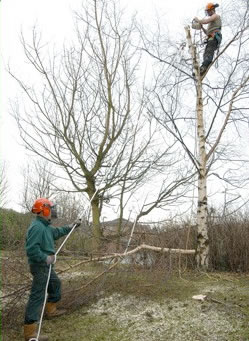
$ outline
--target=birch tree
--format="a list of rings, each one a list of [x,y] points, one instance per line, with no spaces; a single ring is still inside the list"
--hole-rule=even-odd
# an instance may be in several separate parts
[[[150,39],[147,34],[143,34],[143,49],[154,59],[154,68],[158,70],[155,79],[154,95],[149,108],[151,115],[173,136],[177,139],[187,158],[194,166],[197,179],[197,227],[198,231],[197,240],[197,265],[205,269],[209,267],[208,207],[208,179],[216,178],[226,183],[230,189],[241,191],[243,181],[246,177],[243,164],[248,161],[247,157],[243,157],[238,143],[248,123],[249,72],[248,45],[249,34],[248,27],[248,5],[242,3],[242,7],[239,12],[233,13],[233,25],[225,31],[227,35],[224,39],[219,54],[214,60],[204,79],[200,77],[200,63],[201,55],[200,46],[194,40],[189,26],[185,27],[186,42],[176,43],[169,40],[166,45],[164,37],[159,34]],[[219,62],[219,67],[215,68],[215,62]],[[193,72],[198,76],[193,78]]]

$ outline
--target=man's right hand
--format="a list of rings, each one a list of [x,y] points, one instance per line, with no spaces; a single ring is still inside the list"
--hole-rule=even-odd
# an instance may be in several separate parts
[[[81,219],[78,219],[78,220],[68,226],[72,229],[74,227],[75,228],[79,228],[77,227],[81,226]]]
[[[56,260],[56,259],[55,255],[51,255],[47,256],[47,257],[46,261],[47,265],[54,264]]]

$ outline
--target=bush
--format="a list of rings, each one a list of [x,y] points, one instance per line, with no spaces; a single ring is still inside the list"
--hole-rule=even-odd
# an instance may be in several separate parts
[[[227,218],[219,218],[215,224],[211,225],[209,230],[210,242],[210,248],[211,264],[213,269],[217,270],[239,272],[249,272],[249,218],[241,216],[240,215]]]
[[[12,250],[22,248],[24,244],[27,227],[29,226],[31,218],[31,213],[26,214],[20,213],[10,209],[5,209],[1,208],[0,211],[1,234],[1,250]]]
[[[209,220],[210,260],[211,269],[220,271],[249,272],[249,218],[238,214],[229,217],[217,216]],[[170,224],[166,226],[143,231],[136,230],[130,245],[130,249],[135,247],[143,243],[155,246],[162,247],[189,249],[196,249],[197,227],[189,222],[180,224]],[[2,230],[1,249],[6,250],[19,250],[24,249],[25,238],[27,229],[32,219],[32,214],[29,213],[25,214],[6,209],[0,209],[0,218]],[[138,256],[134,257],[134,263],[138,263],[146,265],[150,267],[162,267],[170,269],[174,269],[182,265],[189,268],[195,267],[195,263],[194,256],[182,256],[166,254],[149,254],[146,250]],[[73,233],[70,237],[63,249],[76,254],[85,255],[91,253],[91,228],[86,224],[83,228]],[[115,252],[116,239],[112,238],[107,238],[103,243],[102,253],[111,253]],[[122,239],[120,252],[126,248],[128,235]],[[66,223],[63,221],[58,221],[59,226]],[[61,239],[57,244],[61,244]]]

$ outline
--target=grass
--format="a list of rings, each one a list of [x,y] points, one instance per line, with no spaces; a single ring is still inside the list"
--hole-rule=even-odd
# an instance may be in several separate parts
[[[81,300],[85,304],[72,306],[68,314],[58,319],[43,322],[42,333],[47,334],[50,340],[57,341],[114,341],[118,340],[125,341],[144,340],[146,334],[150,340],[171,341],[178,341],[177,327],[182,335],[178,336],[180,341],[210,341],[215,340],[216,335],[214,330],[211,338],[207,326],[202,324],[198,325],[198,314],[194,315],[197,311],[202,318],[218,316],[224,316],[233,328],[223,335],[221,326],[222,320],[217,321],[217,340],[222,341],[249,341],[249,276],[229,273],[202,273],[195,271],[183,272],[180,277],[178,273],[168,273],[164,271],[152,271],[139,268],[132,268],[121,266],[101,277],[97,282],[92,284],[86,289],[77,292],[78,304]],[[112,309],[109,305],[111,301],[106,301],[106,306],[97,313],[90,309],[93,304],[104,298],[112,296],[114,293],[118,293],[117,300],[113,302],[113,311],[120,302],[119,316],[112,315]],[[4,328],[2,341],[14,340],[19,341],[23,340],[21,324],[10,328]],[[63,280],[65,290],[64,303],[71,299],[66,293],[69,287],[73,289],[81,285],[81,276],[74,281],[70,280]],[[95,275],[103,271],[103,267],[99,265],[95,266],[87,265],[82,270],[87,273]],[[205,293],[209,299],[202,303],[194,301],[191,296]],[[162,332],[158,337],[156,327],[162,331],[166,328],[168,336],[173,335],[168,339]],[[162,311],[163,319],[157,314],[157,310]],[[84,282],[88,282],[91,277],[84,277]],[[189,328],[180,330],[182,326]],[[143,327],[147,330],[143,333]],[[190,323],[191,319],[196,322]],[[127,310],[125,305],[127,299]],[[197,310],[193,311],[192,306]]]

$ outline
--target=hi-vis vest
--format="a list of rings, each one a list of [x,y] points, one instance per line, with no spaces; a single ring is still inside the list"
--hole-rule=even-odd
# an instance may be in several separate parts
[[[217,16],[219,17],[215,20],[209,23],[207,29],[207,35],[209,36],[215,31],[217,32],[221,30],[221,27],[222,25],[220,16]]]

